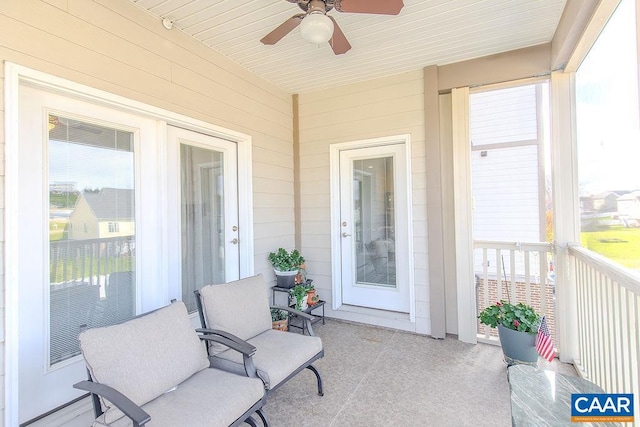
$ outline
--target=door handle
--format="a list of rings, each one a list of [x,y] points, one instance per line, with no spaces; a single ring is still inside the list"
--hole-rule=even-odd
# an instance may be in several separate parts
[[[344,238],[351,236],[352,235],[345,232],[343,232],[342,235],[343,239]]]
[[[238,240],[239,239],[235,238],[231,240],[231,243],[236,244],[238,244]]]

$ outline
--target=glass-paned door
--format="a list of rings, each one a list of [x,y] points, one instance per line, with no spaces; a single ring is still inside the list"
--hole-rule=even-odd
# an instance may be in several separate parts
[[[157,230],[157,184],[146,176],[157,176],[154,160],[157,126],[152,120],[21,84],[19,92],[19,140],[17,170],[18,187],[17,202],[18,218],[17,276],[19,293],[18,304],[18,417],[20,423],[27,422],[82,395],[81,391],[73,389],[72,384],[86,378],[86,368],[78,347],[78,335],[82,328],[104,326],[119,322],[168,302],[167,295],[160,295],[161,290],[151,288],[157,281],[161,267]],[[140,262],[141,235],[146,236],[145,263]],[[150,291],[145,293],[139,284],[144,282]],[[143,210],[144,224],[137,220]]]
[[[172,148],[179,152],[179,202],[181,277],[181,297],[191,313],[197,310],[194,292],[208,284],[222,283],[239,279],[239,227],[237,193],[237,146],[232,142],[180,128],[169,126],[168,130],[169,140]]]
[[[408,233],[406,158],[405,147],[400,144],[386,146],[345,150],[340,152],[340,193],[341,219],[340,226],[342,265],[342,302],[346,304],[408,313],[410,297],[408,273]]]

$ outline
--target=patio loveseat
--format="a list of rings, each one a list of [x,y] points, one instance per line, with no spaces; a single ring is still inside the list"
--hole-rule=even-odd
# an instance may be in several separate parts
[[[89,380],[78,383],[73,387],[92,392],[96,419],[93,426],[141,426],[152,420],[152,426],[234,426],[245,423],[256,426],[251,414],[257,413],[266,427],[267,421],[260,410],[265,402],[265,392],[262,381],[249,369],[249,374],[253,373],[254,377],[240,375],[211,368],[206,349],[201,340],[215,341],[229,346],[242,353],[245,360],[249,362],[256,348],[248,345],[240,346],[223,338],[199,336],[192,327],[184,302],[175,302],[170,305],[120,324],[106,327],[87,329],[80,334],[79,341],[89,374]]]
[[[197,304],[204,332],[219,335],[240,344],[254,346],[257,350],[253,362],[258,375],[263,381],[268,394],[270,394],[300,372],[306,369],[314,373],[317,384],[317,391],[320,396],[324,395],[321,373],[311,364],[324,356],[324,350],[321,338],[314,335],[311,323],[313,316],[289,307],[270,306],[267,293],[267,285],[262,274],[253,276],[223,284],[208,285],[195,292]],[[239,355],[213,342],[209,347],[211,366],[241,374],[245,368]],[[280,331],[272,329],[270,307],[284,310],[304,321],[303,331],[307,331],[308,335]]]

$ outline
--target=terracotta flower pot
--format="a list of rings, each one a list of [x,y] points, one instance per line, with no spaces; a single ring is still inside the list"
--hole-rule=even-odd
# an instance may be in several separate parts
[[[314,306],[319,300],[319,298],[315,289],[307,291],[307,304],[310,306]]]
[[[288,331],[288,319],[282,319],[284,320],[272,321],[272,329],[283,331]]]

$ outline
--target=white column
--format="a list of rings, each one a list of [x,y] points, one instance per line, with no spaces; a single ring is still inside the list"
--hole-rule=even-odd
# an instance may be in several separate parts
[[[461,341],[471,343],[477,343],[477,333],[475,287],[475,281],[473,259],[473,232],[470,142],[469,119],[469,87],[452,89],[453,160],[454,192],[455,205],[454,210],[456,258],[457,293],[458,301],[458,336]]]
[[[580,242],[580,227],[577,167],[577,145],[575,119],[575,73],[553,72],[551,76],[551,139],[554,224],[555,267],[556,277],[557,344],[561,361],[570,362],[579,357],[576,284],[569,263],[567,248],[568,243]]]

